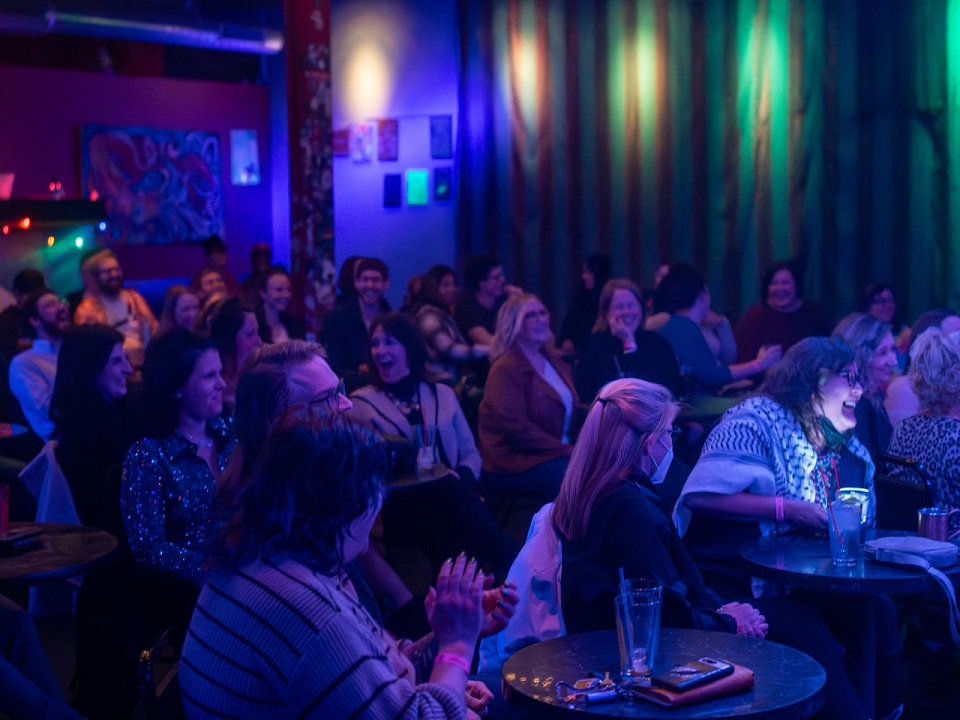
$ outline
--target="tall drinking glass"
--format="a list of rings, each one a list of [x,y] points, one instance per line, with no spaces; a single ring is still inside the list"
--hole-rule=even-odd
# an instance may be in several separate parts
[[[837,500],[830,504],[828,514],[829,535],[832,561],[834,566],[838,568],[854,567],[859,559],[860,547],[860,529],[862,513],[860,503]]]
[[[631,683],[637,678],[649,675],[652,671],[656,660],[659,641],[662,592],[662,586],[653,580],[637,579],[624,581],[622,591],[615,599],[615,613],[620,657],[621,677],[622,682]]]

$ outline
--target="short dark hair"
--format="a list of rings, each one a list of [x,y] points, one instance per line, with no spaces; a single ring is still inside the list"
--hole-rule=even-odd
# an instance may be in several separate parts
[[[760,285],[760,300],[765,303],[767,298],[768,288],[776,274],[782,270],[788,271],[795,282],[797,298],[802,298],[804,294],[804,287],[801,270],[797,261],[778,261],[768,267],[761,278]]]
[[[860,307],[860,311],[865,313],[869,312],[871,306],[875,298],[886,291],[890,291],[896,297],[895,289],[889,284],[881,282],[872,282],[867,286],[861,299]]]
[[[337,280],[337,287],[339,295],[344,298],[353,297],[356,293],[355,285],[356,273],[356,266],[363,258],[360,256],[349,256],[343,262],[340,268]]]
[[[218,235],[214,234],[206,238],[203,242],[203,249],[205,256],[209,257],[211,255],[216,252],[228,253],[228,247],[222,238]]]
[[[478,290],[480,284],[487,279],[491,272],[497,267],[501,266],[500,260],[493,256],[475,256],[468,259],[465,269],[464,276],[464,282],[468,290],[473,291]]]
[[[675,263],[670,266],[669,272],[661,282],[656,291],[657,305],[670,313],[686,310],[692,307],[701,293],[706,289],[706,284],[702,275],[691,265],[684,263]]]
[[[210,339],[220,353],[225,369],[231,372],[239,372],[242,368],[234,367],[236,360],[236,338],[245,321],[245,314],[255,314],[255,311],[241,300],[236,298],[230,298],[220,302],[210,322]]]
[[[160,334],[150,342],[147,348],[143,371],[144,406],[150,410],[145,415],[146,435],[159,439],[170,436],[179,424],[180,409],[177,393],[183,388],[193,371],[199,358],[205,353],[216,349],[210,341],[198,337],[184,328],[174,328]]]
[[[317,571],[329,573],[343,566],[343,545],[350,523],[376,507],[388,466],[384,444],[369,433],[337,416],[315,419],[290,414],[278,423],[271,433],[256,469],[253,481],[244,493],[239,513],[233,513],[234,525],[222,537],[221,558],[234,566],[241,565],[259,556],[289,555]],[[238,536],[239,543],[228,547],[229,540]]]
[[[836,374],[855,361],[855,351],[842,339],[823,337],[809,337],[799,341],[785,353],[781,362],[770,370],[758,393],[770,398],[792,412],[799,420],[808,438],[814,441],[820,434],[816,412],[813,406],[813,398],[822,399],[821,387],[824,371]]]
[[[378,258],[367,257],[359,260],[356,264],[354,274],[354,280],[358,279],[363,272],[370,271],[374,271],[380,273],[385,281],[389,278],[389,274],[388,267],[384,261]]]
[[[417,325],[406,315],[399,313],[389,313],[376,317],[370,325],[369,336],[371,340],[376,329],[382,328],[384,332],[397,340],[405,349],[411,378],[417,381],[423,380],[428,353],[424,339]],[[383,382],[380,377],[370,351],[369,358],[371,378],[376,386],[383,387]]]
[[[26,295],[45,288],[46,285],[44,275],[38,270],[34,268],[27,268],[18,272],[13,279],[12,288],[15,293]]]
[[[288,270],[284,267],[280,265],[273,265],[264,273],[262,275],[259,280],[259,290],[265,291],[270,277],[277,275],[282,275],[285,277],[290,278],[291,276]]]
[[[23,308],[23,317],[28,320],[33,319],[39,319],[38,305],[41,298],[48,294],[56,296],[58,294],[51,289],[43,287],[30,293],[25,302]]]

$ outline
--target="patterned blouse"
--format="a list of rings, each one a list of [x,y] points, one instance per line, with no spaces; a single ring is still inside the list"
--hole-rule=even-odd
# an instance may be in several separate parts
[[[895,429],[889,447],[889,454],[912,459],[922,463],[933,479],[932,493],[935,504],[960,509],[960,419],[941,416],[930,416],[919,414],[904,419]],[[909,469],[891,465],[890,474],[894,476],[914,472]],[[951,530],[960,529],[960,512],[951,516]]]
[[[214,532],[211,509],[216,487],[216,480],[206,461],[198,455],[198,447],[177,430],[170,436],[161,440],[146,438],[134,444],[124,460],[121,493],[121,507],[130,547],[137,562],[200,583],[204,579],[202,566]],[[232,455],[235,444],[232,426],[210,423],[207,428],[217,444],[219,472],[224,471]]]

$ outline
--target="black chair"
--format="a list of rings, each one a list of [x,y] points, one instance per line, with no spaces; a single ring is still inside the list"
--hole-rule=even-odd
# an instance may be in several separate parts
[[[886,454],[879,457],[880,465],[885,471],[876,475],[875,488],[877,500],[877,527],[882,530],[917,531],[919,509],[932,506],[934,502],[931,490],[933,479],[922,463],[910,458],[905,458]]]
[[[138,660],[139,690],[139,703],[134,715],[137,720],[156,720],[160,718],[167,720],[178,720],[186,716],[179,696],[178,673],[179,669],[178,628],[171,627],[164,631],[152,646],[143,650]]]

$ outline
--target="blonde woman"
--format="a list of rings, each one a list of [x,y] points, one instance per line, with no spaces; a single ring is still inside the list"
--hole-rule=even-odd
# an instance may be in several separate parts
[[[485,489],[493,495],[516,494],[531,496],[546,502],[556,497],[571,450],[571,434],[579,404],[570,369],[554,350],[549,311],[534,294],[518,294],[509,298],[498,312],[496,330],[490,355],[492,363],[479,413],[479,439],[483,464]]]

